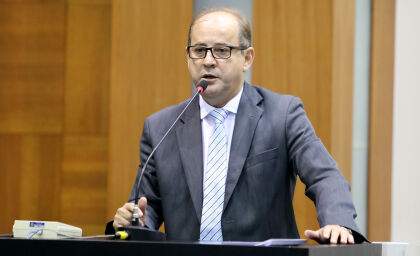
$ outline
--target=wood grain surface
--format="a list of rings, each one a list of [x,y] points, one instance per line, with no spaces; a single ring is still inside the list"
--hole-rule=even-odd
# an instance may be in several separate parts
[[[395,14],[395,0],[385,0],[383,1],[373,0],[372,5],[372,39],[371,62],[371,80],[370,103],[369,164],[368,189],[368,238],[374,241],[389,241],[391,238],[391,186],[392,164],[392,139],[393,105],[394,67]]]

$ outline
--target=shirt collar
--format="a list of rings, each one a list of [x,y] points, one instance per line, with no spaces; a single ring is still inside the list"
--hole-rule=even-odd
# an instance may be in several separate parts
[[[240,100],[243,90],[243,85],[239,93],[230,100],[229,99],[228,103],[222,108],[232,113],[236,114],[239,106]],[[200,118],[203,119],[212,111],[217,108],[210,105],[202,98],[201,93],[199,96]]]

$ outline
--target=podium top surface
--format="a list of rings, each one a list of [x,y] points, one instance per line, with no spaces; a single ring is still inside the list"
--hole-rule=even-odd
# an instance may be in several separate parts
[[[223,256],[225,255],[230,256],[239,255],[243,256],[250,255],[250,256],[261,255],[267,256],[274,255],[299,255],[303,256],[334,255],[338,255],[342,256],[351,255],[364,256],[362,255],[381,256],[381,245],[377,244],[337,245],[309,245],[287,246],[271,246],[231,245],[201,244],[197,242],[178,242],[170,241],[160,242],[130,241],[79,239],[63,239],[59,240],[35,239],[0,238],[0,250],[4,252],[10,251],[14,255],[82,255],[115,254],[122,255],[127,253],[133,253],[144,256],[151,255],[174,255]]]

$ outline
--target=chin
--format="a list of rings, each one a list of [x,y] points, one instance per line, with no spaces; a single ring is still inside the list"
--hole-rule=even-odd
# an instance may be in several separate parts
[[[217,86],[210,84],[209,84],[205,91],[204,91],[202,95],[207,97],[210,98],[216,96],[218,93]]]

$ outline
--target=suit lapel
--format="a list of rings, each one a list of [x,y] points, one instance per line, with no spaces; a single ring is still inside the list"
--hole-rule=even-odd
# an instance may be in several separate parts
[[[181,118],[182,125],[177,129],[177,139],[179,147],[181,159],[187,182],[197,217],[200,222],[201,217],[203,190],[202,192],[203,172],[202,133],[198,97],[197,97]]]
[[[257,104],[262,100],[261,96],[256,91],[256,90],[245,82],[243,93],[239,105],[237,115],[236,115],[229,160],[228,171],[226,182],[224,205],[223,210],[225,210],[228,204],[240,176],[251,145],[256,127],[263,111]]]

